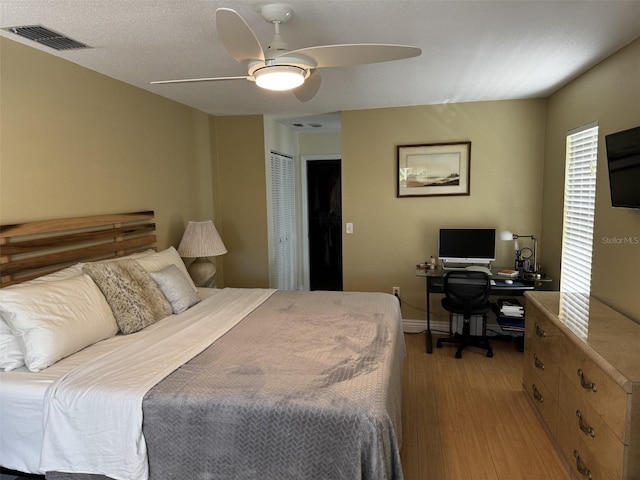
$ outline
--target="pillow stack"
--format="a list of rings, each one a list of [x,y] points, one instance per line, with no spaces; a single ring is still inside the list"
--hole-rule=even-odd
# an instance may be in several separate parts
[[[66,356],[92,344],[116,334],[118,329],[109,306],[95,283],[84,274],[69,279],[33,285],[2,291],[1,302],[2,316],[23,348],[24,362],[31,371],[38,371],[51,365]]]
[[[161,252],[148,251],[117,259],[75,265],[49,275],[0,290],[0,368],[8,371],[25,365],[31,371],[38,371],[52,365],[59,360],[97,342],[119,333],[127,334],[134,333],[171,314],[182,312],[199,301],[197,290],[175,248],[171,247]]]

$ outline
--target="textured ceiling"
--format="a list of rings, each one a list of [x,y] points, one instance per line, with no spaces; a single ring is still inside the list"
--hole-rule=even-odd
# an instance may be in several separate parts
[[[271,41],[274,27],[260,17],[259,7],[267,2],[219,0],[0,0],[0,27],[40,24],[92,47],[84,50],[58,51],[38,45],[2,29],[0,35],[21,42],[119,80],[215,115],[267,114],[292,123],[312,124],[325,114],[345,110],[547,96],[595,64],[640,36],[640,1],[530,1],[292,0],[285,3],[293,8],[293,18],[280,29],[291,50],[314,45],[349,43],[386,43],[416,45],[424,51],[420,57],[380,64],[322,69],[322,88],[312,101],[301,103],[289,92],[266,92],[247,80],[175,85],[149,85],[152,80],[219,76],[246,75],[246,70],[227,53],[216,34],[215,12],[218,7],[235,8],[247,22],[265,48]]]

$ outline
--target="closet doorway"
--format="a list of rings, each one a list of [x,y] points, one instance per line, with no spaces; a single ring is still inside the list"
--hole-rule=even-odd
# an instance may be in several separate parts
[[[306,256],[308,263],[308,284],[310,290],[326,290],[341,291],[343,287],[342,248],[342,202],[341,179],[341,159],[333,156],[318,158],[305,157],[306,175],[306,218],[308,254]]]

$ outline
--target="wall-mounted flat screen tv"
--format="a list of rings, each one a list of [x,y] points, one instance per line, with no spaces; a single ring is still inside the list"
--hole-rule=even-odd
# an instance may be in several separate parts
[[[496,228],[441,228],[439,231],[439,244],[438,257],[443,264],[488,264],[495,261],[496,253]]]
[[[634,208],[640,208],[640,126],[631,129],[610,134],[605,136],[607,155],[611,201],[613,207]]]

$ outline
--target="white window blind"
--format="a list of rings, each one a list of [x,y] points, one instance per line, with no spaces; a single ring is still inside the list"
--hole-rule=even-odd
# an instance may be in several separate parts
[[[294,186],[294,169],[293,158],[272,152],[270,160],[271,200],[271,229],[272,259],[271,274],[273,287],[284,290],[294,290],[296,285],[295,224]]]
[[[593,237],[596,190],[596,179],[598,136],[598,124],[591,124],[571,132],[567,135],[566,146],[566,164],[562,256],[561,277],[560,288],[561,292],[576,294],[583,297],[590,295]]]

